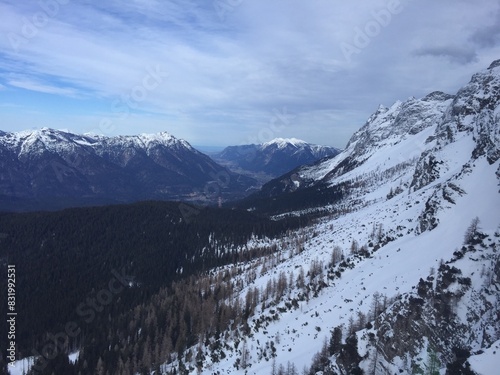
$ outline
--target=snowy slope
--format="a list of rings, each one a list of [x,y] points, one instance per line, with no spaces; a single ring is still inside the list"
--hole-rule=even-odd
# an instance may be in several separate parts
[[[36,359],[35,357],[27,357],[21,360],[18,360],[8,365],[8,370],[11,375],[26,375],[30,369],[34,366]],[[73,363],[78,360],[79,352],[75,352],[68,355],[68,358],[71,363]]]
[[[432,93],[421,99],[411,98],[404,102],[397,101],[389,108],[382,106],[370,117],[365,125],[353,135],[346,148],[340,155],[319,165],[306,168],[298,172],[299,176],[306,180],[320,180],[333,171],[337,176],[345,172],[346,168],[335,170],[349,159],[350,164],[358,166],[367,163],[363,168],[356,168],[356,175],[379,168],[391,168],[400,162],[410,160],[414,157],[420,156],[421,152],[429,147],[426,143],[427,138],[434,133],[438,122],[452,101],[453,96],[441,93]],[[384,153],[379,152],[381,148],[385,149]]]
[[[312,186],[319,181],[335,186],[346,183],[349,188],[344,198],[325,209],[329,214],[310,227],[275,242],[281,251],[268,259],[240,265],[246,271],[237,277],[244,286],[236,297],[244,301],[248,292],[257,289],[261,300],[249,320],[250,334],[245,334],[240,330],[227,331],[223,358],[214,363],[207,358],[202,373],[240,374],[271,374],[274,366],[282,365],[292,373],[311,366],[330,338],[332,329],[342,324],[344,343],[357,319],[374,322],[372,299],[375,294],[382,294],[387,304],[377,314],[378,329],[356,327],[358,365],[366,372],[380,374],[411,373],[413,365],[425,370],[435,351],[442,374],[453,360],[451,341],[457,342],[472,353],[469,364],[480,373],[493,374],[498,352],[487,348],[497,344],[500,337],[500,320],[495,313],[500,305],[500,237],[499,194],[500,164],[498,135],[500,120],[500,64],[493,63],[490,68],[478,74],[455,96],[433,93],[424,98],[398,102],[389,108],[381,107],[353,137],[345,150],[336,157],[296,171],[302,183]],[[431,326],[442,330],[442,311],[438,311],[434,300],[422,298],[424,315],[415,320],[423,329],[407,330],[419,337],[406,337],[407,346],[397,344],[404,333],[394,328],[402,320],[410,323],[415,312],[411,307],[420,296],[417,291],[422,280],[435,280],[428,293],[438,300],[444,296],[457,302],[451,313],[453,326],[458,327],[447,342],[445,332],[439,340],[429,333]],[[286,275],[286,291],[279,299],[265,298],[267,285],[276,283],[281,275]],[[349,371],[345,352],[328,355],[328,368],[344,373]],[[479,226],[473,235],[480,240],[464,247],[464,236],[475,218],[479,218]],[[446,285],[447,267],[456,267],[461,275]],[[331,265],[332,254],[336,245],[342,250],[344,260]],[[304,286],[298,286],[302,269],[304,276]],[[209,348],[202,345],[201,350],[209,357]],[[175,363],[165,365],[166,369],[176,368]]]
[[[264,287],[269,279],[284,271],[288,275],[293,274],[295,279],[298,275],[298,268],[304,266],[306,273],[313,259],[328,264],[333,246],[340,246],[346,255],[353,239],[362,244],[368,241],[374,224],[382,225],[387,233],[399,233],[410,231],[411,235],[404,235],[381,248],[370,258],[359,261],[354,268],[345,270],[340,279],[336,279],[320,292],[318,297],[299,303],[299,309],[280,314],[279,320],[247,339],[247,345],[250,349],[250,357],[256,362],[247,371],[251,374],[270,373],[270,363],[258,361],[258,353],[263,343],[274,341],[277,352],[277,363],[293,362],[300,369],[311,364],[314,353],[320,351],[323,340],[330,338],[330,331],[341,323],[347,327],[350,316],[356,318],[358,311],[368,315],[373,294],[377,292],[391,298],[411,291],[421,277],[427,277],[431,268],[438,268],[440,261],[452,259],[454,251],[462,245],[463,234],[474,217],[479,217],[484,231],[493,234],[500,224],[499,216],[490,207],[500,207],[500,197],[494,172],[499,164],[490,166],[483,162],[478,174],[471,174],[465,183],[468,187],[466,198],[456,206],[443,213],[439,219],[447,225],[440,225],[434,230],[415,236],[412,230],[414,219],[424,205],[425,194],[419,195],[420,204],[410,198],[402,196],[389,205],[381,202],[336,220],[328,221],[315,227],[316,237],[305,242],[303,253],[285,261],[248,286]],[[224,373],[236,373],[232,366],[236,358],[229,357],[226,363],[215,364],[213,370],[220,369]],[[483,196],[494,197],[492,201],[484,200]],[[473,183],[479,179],[485,183],[480,185]],[[281,336],[280,344],[276,343],[277,334]],[[271,314],[267,308],[262,314]],[[283,252],[287,254],[290,249],[284,248]],[[239,295],[244,298],[246,290]],[[291,296],[298,292],[292,289]],[[398,226],[407,228],[402,230]]]
[[[498,370],[498,365],[500,362],[500,340],[493,344],[490,348],[486,349],[483,353],[472,356],[469,360],[472,369],[479,375],[493,375],[497,374]]]

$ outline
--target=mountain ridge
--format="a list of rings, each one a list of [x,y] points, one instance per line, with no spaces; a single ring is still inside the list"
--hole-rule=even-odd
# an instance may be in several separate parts
[[[72,206],[131,202],[141,200],[169,200],[176,199],[214,203],[219,197],[227,199],[243,196],[256,183],[252,179],[229,171],[216,163],[206,155],[193,148],[188,142],[178,139],[166,132],[151,134],[109,137],[98,135],[82,135],[45,128],[39,130],[0,134],[0,150],[2,171],[0,178],[0,208],[10,210],[54,209]]]
[[[234,146],[229,146],[219,153],[213,155],[214,159],[226,165],[236,171],[246,172],[249,175],[262,174],[261,181],[266,182],[275,177],[282,175],[299,166],[311,164],[321,159],[338,154],[340,150],[330,146],[315,145],[296,138],[276,138],[265,143]]]

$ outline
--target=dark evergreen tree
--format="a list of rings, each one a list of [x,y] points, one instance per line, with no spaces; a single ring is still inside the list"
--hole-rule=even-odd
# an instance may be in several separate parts
[[[342,339],[343,335],[342,330],[342,326],[337,326],[332,330],[330,339],[329,344],[329,354],[332,355],[336,354],[341,350],[342,344]]]
[[[357,335],[354,333],[347,337],[345,345],[343,345],[340,353],[338,357],[338,361],[346,370],[349,374],[358,375],[362,374],[364,372],[358,367],[361,360],[358,351],[358,344]]]

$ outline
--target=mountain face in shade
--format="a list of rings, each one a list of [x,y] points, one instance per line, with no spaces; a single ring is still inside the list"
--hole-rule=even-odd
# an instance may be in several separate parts
[[[128,202],[143,200],[186,200],[213,201],[219,198],[230,199],[244,196],[246,191],[255,183],[252,179],[230,172],[192,147],[188,143],[165,132],[149,135],[107,137],[94,135],[80,135],[45,128],[40,130],[12,133],[0,132],[0,210],[19,210],[52,209],[74,206]]]
[[[219,153],[214,155],[214,159],[238,171],[265,175],[267,179],[280,176],[299,166],[311,164],[323,158],[333,156],[338,154],[340,150],[333,147],[310,144],[304,141],[293,138],[287,139],[281,138],[277,138],[265,143],[236,146],[229,146]]]

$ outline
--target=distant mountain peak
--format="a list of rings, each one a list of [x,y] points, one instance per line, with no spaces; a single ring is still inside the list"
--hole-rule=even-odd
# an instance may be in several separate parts
[[[300,139],[294,138],[276,138],[268,142],[262,144],[262,147],[267,147],[272,145],[276,145],[279,147],[285,147],[289,145],[291,145],[297,147],[302,147],[309,144],[307,142]]]
[[[295,138],[276,138],[268,142],[256,145],[251,145],[229,146],[221,152],[214,156],[218,160],[228,165],[228,167],[248,172],[250,174],[260,174],[264,173],[266,177],[260,179],[266,183],[271,177],[276,177],[286,173],[299,166],[311,164],[323,158],[335,156],[341,151],[333,147],[310,144],[302,140]]]
[[[186,141],[182,139],[177,138],[169,133],[165,131],[157,133],[142,133],[135,135],[130,135],[107,137],[102,136],[98,139],[107,142],[111,144],[118,143],[123,143],[127,144],[131,146],[148,149],[155,146],[162,145],[168,147],[183,147],[188,149],[194,151],[194,148]]]
[[[498,60],[493,61],[488,68],[488,70],[492,70],[492,69],[500,67],[500,59],[496,59]]]
[[[446,100],[451,99],[455,96],[453,95],[447,94],[441,91],[434,91],[425,96],[425,97],[421,99],[425,101],[438,100]]]

